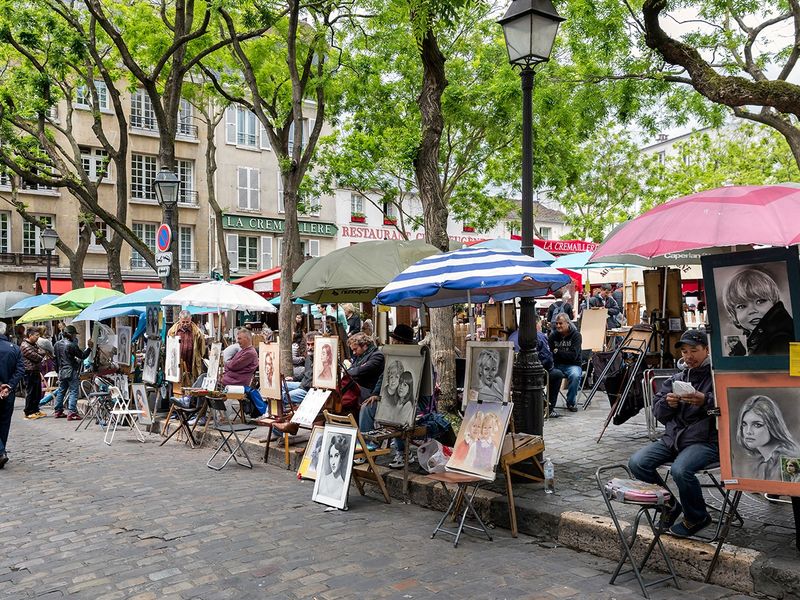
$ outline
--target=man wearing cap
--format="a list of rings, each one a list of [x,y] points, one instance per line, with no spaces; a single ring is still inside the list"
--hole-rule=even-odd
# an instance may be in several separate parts
[[[88,340],[88,347],[82,351],[77,342],[77,329],[72,325],[68,325],[64,330],[62,338],[54,345],[56,368],[59,378],[59,386],[55,394],[54,418],[65,418],[69,420],[80,420],[81,418],[77,411],[77,404],[79,385],[79,378],[82,362],[90,355],[93,344],[92,340]],[[69,393],[67,405],[67,415],[64,414],[64,396]]]
[[[682,356],[678,363],[679,372],[665,382],[653,400],[653,414],[665,427],[665,433],[661,439],[637,451],[630,459],[628,464],[635,477],[646,482],[665,485],[656,468],[672,461],[671,475],[678,489],[680,502],[672,497],[668,512],[660,525],[664,529],[679,537],[690,537],[713,522],[707,510],[696,473],[719,461],[719,448],[715,417],[707,415],[714,406],[711,367],[707,335],[700,330],[687,330],[676,345]],[[680,522],[676,522],[682,511],[684,516]]]

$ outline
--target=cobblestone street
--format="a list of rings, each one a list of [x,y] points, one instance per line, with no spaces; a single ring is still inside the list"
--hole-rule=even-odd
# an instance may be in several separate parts
[[[456,550],[447,539],[429,539],[439,515],[432,511],[395,502],[388,506],[373,498],[361,498],[352,487],[348,512],[328,512],[311,501],[312,484],[295,480],[294,474],[257,461],[253,472],[232,464],[218,474],[205,466],[210,449],[190,450],[172,441],[160,449],[155,434],[142,445],[121,432],[111,448],[104,444],[98,427],[75,433],[73,424],[50,418],[25,422],[18,399],[9,442],[11,460],[0,474],[2,556],[0,560],[0,598],[204,599],[241,598],[641,598],[636,584],[607,585],[612,562],[558,547],[532,537],[511,538],[508,531],[496,529],[493,543],[467,536]],[[684,581],[683,592],[664,587],[653,590],[652,598],[703,598],[744,598],[727,589]]]

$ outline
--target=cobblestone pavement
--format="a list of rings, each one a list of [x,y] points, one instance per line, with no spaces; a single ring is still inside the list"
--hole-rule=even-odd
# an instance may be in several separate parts
[[[415,506],[361,497],[352,488],[348,512],[328,512],[311,501],[312,485],[297,481],[292,473],[258,462],[253,472],[231,464],[219,474],[205,467],[209,449],[191,450],[173,442],[159,448],[156,435],[141,444],[122,432],[109,448],[96,427],[76,433],[71,423],[50,418],[25,422],[18,400],[10,437],[11,460],[0,474],[0,598],[176,599],[259,598],[516,598],[641,598],[636,584],[607,585],[612,562],[565,549],[531,537],[511,538],[507,531],[496,530],[494,543],[466,536],[457,550],[445,539],[429,539],[438,514]],[[744,598],[730,590],[684,581],[682,593],[670,587],[653,589],[652,598]]]

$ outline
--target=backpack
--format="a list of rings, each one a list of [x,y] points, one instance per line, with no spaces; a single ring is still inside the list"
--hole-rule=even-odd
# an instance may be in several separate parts
[[[563,300],[558,303],[555,303],[552,305],[553,311],[550,317],[550,325],[551,331],[555,331],[555,326],[556,320],[559,314],[565,313],[565,307],[566,303]]]

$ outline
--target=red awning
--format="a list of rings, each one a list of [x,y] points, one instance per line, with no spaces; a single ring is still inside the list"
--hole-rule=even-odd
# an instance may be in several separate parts
[[[131,293],[143,289],[149,288],[160,289],[163,287],[160,281],[135,281],[123,280],[125,293]],[[67,279],[51,278],[51,293],[56,294],[63,294],[72,290],[72,283],[71,279]],[[102,280],[84,279],[84,287],[90,287],[94,286],[106,288],[110,288],[112,284],[107,280]],[[46,291],[47,287],[47,281],[45,277],[39,277],[36,282],[41,290]],[[180,288],[186,288],[198,282],[183,282]]]
[[[277,274],[279,279],[281,268],[276,266],[275,268],[269,269],[250,275],[233,280],[232,283],[236,284],[252,290],[256,281],[269,277],[271,278]]]

